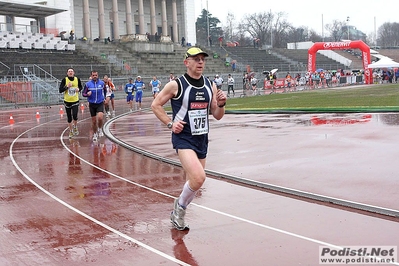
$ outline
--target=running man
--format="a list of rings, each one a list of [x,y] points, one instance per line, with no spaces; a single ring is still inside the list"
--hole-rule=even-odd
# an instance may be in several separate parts
[[[105,85],[106,93],[106,98],[104,104],[105,104],[106,118],[109,118],[111,115],[109,105],[111,101],[112,104],[112,113],[113,117],[115,114],[114,103],[114,96],[113,92],[115,91],[115,87],[110,78],[106,75],[104,75],[103,80]]]
[[[136,104],[138,103],[139,110],[141,110],[142,104],[143,89],[145,89],[145,83],[141,80],[141,76],[137,76],[137,78],[134,83],[135,89],[135,100]]]
[[[161,83],[157,78],[156,76],[153,76],[153,80],[151,80],[149,84],[152,88],[153,99],[154,97],[154,100],[159,93],[160,87],[161,87]]]
[[[193,47],[187,50],[184,61],[187,71],[185,74],[174,81],[167,83],[159,94],[153,101],[151,107],[156,117],[172,131],[172,141],[173,147],[177,152],[182,166],[185,172],[186,180],[179,197],[174,201],[173,210],[170,216],[171,221],[174,227],[179,230],[186,230],[190,227],[185,223],[185,217],[186,209],[204,182],[206,177],[205,170],[205,165],[208,148],[209,114],[210,112],[216,120],[220,120],[224,115],[225,111],[226,97],[223,91],[217,89],[215,84],[203,76],[205,64],[205,59],[209,55],[197,47]],[[173,113],[171,118],[168,116],[163,107],[163,106],[170,101]]]
[[[126,98],[127,104],[128,104],[130,108],[130,112],[134,111],[133,110],[133,99],[134,95],[135,87],[133,83],[133,79],[131,78],[129,78],[129,81],[125,86],[124,90],[127,95]]]
[[[79,133],[77,126],[79,106],[79,92],[83,90],[81,80],[77,77],[75,77],[75,73],[73,68],[67,68],[67,77],[63,78],[60,84],[59,91],[60,93],[64,93],[64,104],[67,116],[67,120],[69,129],[69,138],[73,138],[73,136],[77,136]]]
[[[90,114],[92,119],[93,141],[97,141],[98,137],[102,137],[103,133],[102,129],[103,123],[104,101],[105,101],[106,90],[105,85],[103,81],[98,79],[98,72],[93,70],[91,73],[91,78],[85,85],[82,95],[88,99],[89,105]]]

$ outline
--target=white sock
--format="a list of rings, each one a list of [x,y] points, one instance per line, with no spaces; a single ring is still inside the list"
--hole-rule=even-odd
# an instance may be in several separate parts
[[[194,198],[196,194],[196,191],[193,191],[190,187],[188,182],[187,180],[183,187],[183,189],[179,198],[179,205],[185,209],[191,202]]]

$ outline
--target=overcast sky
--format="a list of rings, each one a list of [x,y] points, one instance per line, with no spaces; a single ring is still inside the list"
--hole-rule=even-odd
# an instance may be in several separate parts
[[[353,0],[345,1],[294,1],[290,0],[280,1],[242,0],[230,0],[226,1],[218,0],[196,0],[196,18],[200,15],[202,9],[207,9],[207,4],[210,13],[221,21],[225,26],[227,15],[230,11],[236,18],[239,22],[244,15],[272,11],[273,13],[282,12],[286,12],[286,20],[295,27],[306,26],[311,29],[314,29],[317,33],[322,34],[322,25],[331,24],[333,20],[346,21],[349,15],[349,25],[354,26],[359,30],[368,35],[374,34],[374,30],[386,22],[399,22],[399,2],[391,0],[379,1],[366,0],[360,1]],[[328,34],[324,28],[324,35]]]

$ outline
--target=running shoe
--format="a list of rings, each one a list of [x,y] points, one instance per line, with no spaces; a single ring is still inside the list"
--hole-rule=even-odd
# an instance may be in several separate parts
[[[172,225],[178,230],[182,231],[183,230],[188,230],[189,228],[189,226],[184,222],[184,218],[186,211],[187,210],[183,209],[178,203],[179,199],[178,197],[174,202],[174,209],[171,213],[170,217]]]
[[[78,134],[79,136],[79,131],[77,127],[78,126],[74,126],[73,131],[73,135],[77,136]]]
[[[103,137],[104,136],[103,131],[100,127],[98,130],[98,135],[99,137]]]
[[[93,140],[95,143],[98,139],[97,133],[94,133],[93,136]]]
[[[69,139],[73,138],[74,134],[73,131],[69,131]]]
[[[114,118],[115,116],[115,110],[113,110],[112,115]]]

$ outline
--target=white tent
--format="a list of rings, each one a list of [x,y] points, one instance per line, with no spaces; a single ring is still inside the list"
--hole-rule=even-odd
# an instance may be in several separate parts
[[[399,63],[394,61],[391,59],[387,57],[383,57],[378,61],[374,63],[368,65],[368,68],[394,68],[399,67]]]

